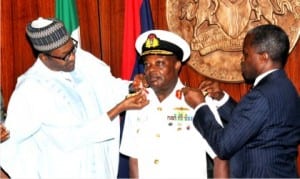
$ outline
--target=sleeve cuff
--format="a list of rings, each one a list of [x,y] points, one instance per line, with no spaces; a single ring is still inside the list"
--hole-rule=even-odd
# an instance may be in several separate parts
[[[228,92],[227,94],[224,90],[224,95],[222,99],[218,100],[213,99],[213,101],[214,105],[218,108],[222,106],[229,100],[229,97]]]

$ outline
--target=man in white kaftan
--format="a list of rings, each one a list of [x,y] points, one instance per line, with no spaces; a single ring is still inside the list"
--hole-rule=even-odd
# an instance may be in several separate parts
[[[1,165],[10,176],[12,178],[116,178],[118,169],[119,145],[119,119],[111,120],[107,114],[107,112],[118,103],[123,100],[128,92],[129,81],[125,81],[113,77],[108,66],[91,54],[78,48],[77,53],[71,45],[72,40],[67,39],[63,46],[72,47],[72,51],[68,52],[69,58],[76,58],[75,69],[69,72],[51,70],[44,64],[39,56],[33,66],[25,73],[19,77],[16,87],[9,102],[5,126],[10,130],[10,139],[1,144],[0,159]],[[54,20],[54,26],[64,34],[65,30],[58,21]],[[58,59],[50,59],[51,55],[49,55],[49,64]],[[57,32],[52,32],[56,35],[61,35]],[[47,59],[44,54],[43,60]],[[60,51],[56,49],[53,51]]]

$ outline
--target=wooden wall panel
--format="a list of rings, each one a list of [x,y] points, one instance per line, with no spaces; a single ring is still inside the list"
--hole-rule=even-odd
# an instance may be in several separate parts
[[[40,16],[46,16],[53,17],[54,13],[54,0],[16,0],[12,1],[2,0],[1,3],[1,70],[1,85],[3,96],[4,101],[4,105],[7,106],[8,101],[11,94],[15,86],[16,82],[18,76],[26,71],[28,67],[32,65],[35,60],[34,55],[28,42],[25,33],[25,28],[27,23],[32,20]]]
[[[106,1],[96,0],[98,1],[90,0],[87,1],[83,0],[77,0],[78,8],[79,18],[81,29],[82,48],[89,51],[102,60],[111,66],[112,73],[117,76],[120,76],[122,53],[123,30],[124,24],[124,1],[116,0]]]
[[[10,91],[14,88],[15,81],[14,76],[13,64],[14,57],[13,59],[14,51],[13,46],[12,35],[8,35],[8,34],[12,34],[11,29],[12,31],[12,2],[10,1],[5,1],[1,0],[1,13],[0,18],[1,26],[1,35],[0,39],[1,43],[1,50],[0,54],[1,62],[0,60],[1,80],[1,87],[3,98],[4,104],[7,104],[8,99],[10,95]]]
[[[77,5],[78,15],[80,27],[80,32],[81,42],[82,48],[89,51],[100,59],[102,56],[102,51],[100,50],[104,47],[102,47],[100,35],[101,33],[100,22],[101,24],[100,10],[98,4],[98,0],[77,0]]]
[[[111,0],[111,13],[109,18],[110,26],[110,47],[111,55],[109,60],[113,62],[114,63],[109,63],[111,64],[112,72],[115,76],[116,75],[120,76],[121,70],[122,58],[123,38],[124,19],[125,9],[124,5],[124,1],[116,0]]]
[[[287,73],[289,77],[293,82],[295,85],[299,94],[300,94],[300,40],[298,40],[296,47],[293,49],[289,57],[288,62],[286,65],[285,70]]]

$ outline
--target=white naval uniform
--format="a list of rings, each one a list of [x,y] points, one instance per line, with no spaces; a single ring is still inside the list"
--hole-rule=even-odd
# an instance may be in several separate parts
[[[116,119],[112,122],[107,115],[107,111],[116,104],[121,101],[128,92],[128,86],[129,82],[118,79],[112,76],[109,67],[104,63],[89,53],[82,50],[78,49],[76,53],[75,70],[69,73],[51,71],[38,59],[32,67],[24,74],[18,78],[18,82],[15,90],[9,102],[7,114],[7,118],[5,124],[10,132],[10,138],[1,144],[0,161],[2,166],[9,174],[13,178],[117,178],[119,149],[119,120]]]
[[[127,111],[120,152],[128,156],[138,159],[139,177],[142,178],[207,178],[206,153],[208,153],[213,159],[216,155],[215,154],[206,141],[194,127],[192,121],[194,114],[194,110],[185,103],[183,95],[180,100],[176,96],[176,90],[182,89],[183,85],[178,79],[178,83],[173,91],[164,101],[160,102],[152,89],[149,89],[148,99],[150,100],[150,104],[145,107],[141,110]]]

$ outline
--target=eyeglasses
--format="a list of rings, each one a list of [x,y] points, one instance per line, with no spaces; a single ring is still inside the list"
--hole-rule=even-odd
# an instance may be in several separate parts
[[[64,61],[68,61],[71,55],[71,54],[75,54],[77,49],[78,43],[78,41],[72,38],[71,38],[73,42],[73,46],[67,54],[63,57],[54,56],[49,54],[45,53],[46,56],[53,58],[59,59]]]

